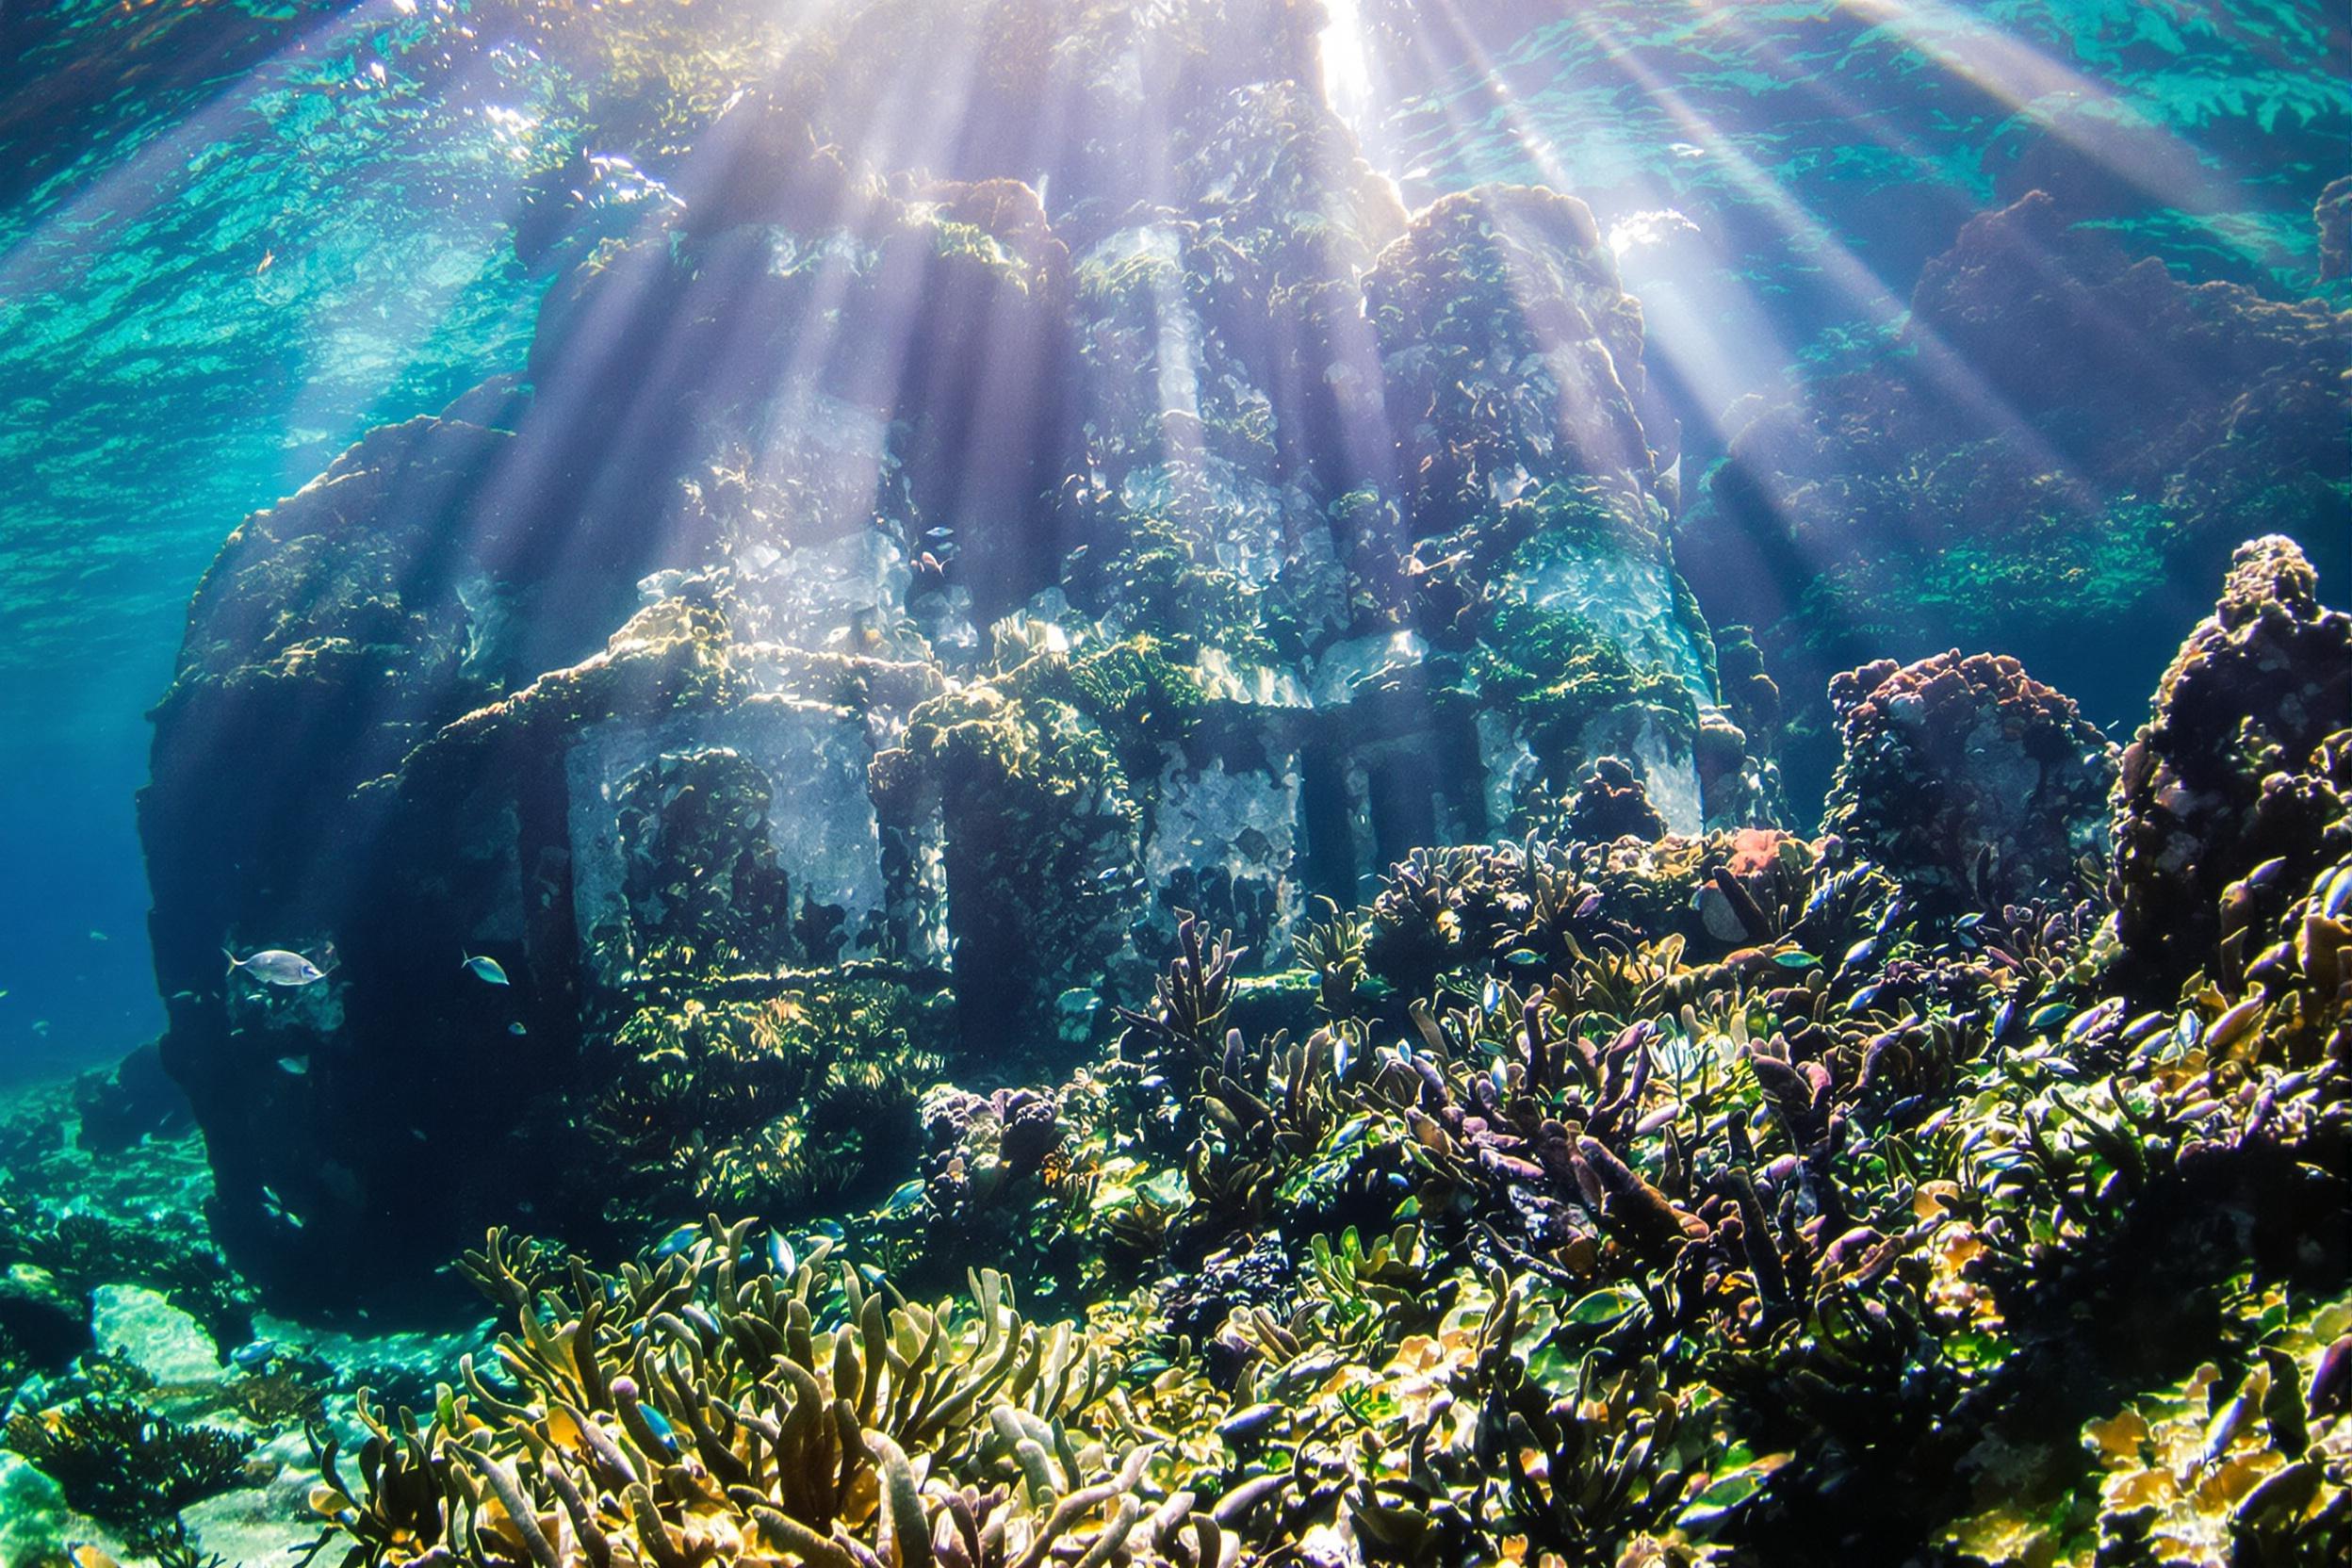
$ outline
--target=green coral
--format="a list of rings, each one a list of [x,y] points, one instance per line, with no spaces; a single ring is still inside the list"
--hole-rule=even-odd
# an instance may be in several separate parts
[[[1109,547],[1094,546],[1071,562],[1063,584],[1074,602],[1116,626],[1146,629],[1176,657],[1188,659],[1203,647],[1217,647],[1243,662],[1268,663],[1275,657],[1261,590],[1239,574],[1220,564],[1199,532],[1163,515],[1129,513],[1119,507],[1113,529],[1117,542]]]
[[[12,1416],[7,1426],[7,1446],[59,1483],[71,1507],[140,1539],[158,1538],[181,1509],[239,1484],[253,1443],[243,1436],[214,1426],[177,1424],[128,1399],[92,1395],[54,1410]]]
[[[890,979],[830,973],[808,976],[756,996],[663,1000],[638,1006],[614,1032],[587,1117],[610,1160],[592,1173],[613,1217],[662,1217],[694,1211],[791,1213],[872,1186],[912,1138],[915,1098],[943,1067],[935,1025],[925,1018],[909,988]]]

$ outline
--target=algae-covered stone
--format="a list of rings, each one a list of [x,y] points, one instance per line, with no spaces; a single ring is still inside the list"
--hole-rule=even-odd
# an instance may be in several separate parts
[[[2156,693],[2154,715],[2125,751],[2114,799],[2114,858],[2107,884],[2123,946],[2140,980],[2167,987],[2207,963],[2223,930],[2225,890],[2275,858],[2262,897],[2282,905],[2352,844],[2352,616],[2321,605],[2316,574],[2294,542],[2274,534],[2239,547],[2213,612],[2181,645]]]
[[[143,808],[170,1028],[161,1052],[208,1135],[222,1247],[288,1307],[416,1282],[488,1224],[520,1213],[594,1237],[708,1200],[734,1213],[857,1189],[916,1159],[905,1106],[943,1064],[1067,1056],[1119,1006],[1143,1004],[1184,911],[1233,930],[1251,970],[1281,970],[1313,896],[1353,902],[1416,846],[1487,838],[1604,755],[1625,759],[1670,825],[1690,831],[1766,813],[1760,729],[1723,717],[1708,634],[1673,564],[1674,433],[1643,371],[1642,318],[1583,204],[1549,190],[1481,186],[1410,214],[1325,97],[1310,8],[1058,8],[1055,27],[951,3],[933,11],[986,41],[951,166],[841,130],[892,7],[845,8],[779,77],[728,105],[678,188],[625,233],[557,247],[524,378],[496,378],[434,417],[370,433],[308,487],[239,528],[196,597]],[[858,1046],[741,1050],[760,1010],[870,986],[896,996]],[[298,949],[329,972],[300,993],[224,982],[220,947]],[[744,1106],[671,1096],[677,1055],[743,1067]],[[828,1064],[893,1081],[888,1103],[837,1098]],[[627,1144],[624,1192],[589,1190],[600,1136]],[[1085,127],[1046,145],[1013,130],[1046,101]],[[1146,82],[1183,79],[1164,124],[1142,112]],[[510,984],[484,986],[460,957],[491,959]]]
[[[2069,901],[2083,866],[2103,855],[2106,840],[2104,802],[2115,776],[2115,748],[2066,695],[2033,679],[2014,659],[1979,655],[1963,658],[1955,651],[1903,667],[1885,660],[1837,678],[1829,698],[1839,719],[1843,754],[1822,825],[1920,894],[1958,907],[1997,908],[2004,902],[2039,898]]]

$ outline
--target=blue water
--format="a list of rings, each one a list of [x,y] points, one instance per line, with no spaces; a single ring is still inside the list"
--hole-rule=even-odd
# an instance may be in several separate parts
[[[239,3],[145,8],[71,0],[0,21],[0,1075],[110,1057],[160,1022],[142,936],[146,896],[130,803],[145,774],[145,709],[167,686],[188,594],[237,519],[301,486],[365,429],[434,408],[488,374],[520,366],[546,278],[518,261],[511,237],[535,180],[576,150],[627,149],[652,170],[763,60],[762,8],[706,5],[689,28],[678,8]],[[1419,67],[1346,85],[1365,146],[1414,202],[1477,179],[1540,180],[1583,195],[1618,237],[1628,286],[1645,300],[1654,357],[1678,387],[1692,467],[1720,449],[1726,412],[1809,363],[1868,345],[1900,318],[1913,277],[1968,213],[2000,200],[2026,105],[2128,115],[2163,132],[2159,153],[2133,174],[2174,199],[2115,219],[2117,232],[2183,273],[2281,289],[2309,287],[2311,189],[2352,165],[2352,109],[2338,8],[2056,0],[1976,6],[1662,5],[1618,2],[1547,20],[1544,7],[1504,8],[1471,36],[1390,5],[1337,7],[1365,25],[1428,29]]]

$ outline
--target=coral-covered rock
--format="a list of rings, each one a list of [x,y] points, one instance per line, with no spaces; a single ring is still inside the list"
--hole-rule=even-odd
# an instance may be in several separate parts
[[[2283,893],[2303,890],[2314,873],[2352,849],[2352,615],[2320,606],[2315,573],[2293,541],[2271,535],[2240,547],[2213,612],[2183,642],[2156,694],[2154,716],[2125,751],[2115,796],[2114,856],[2109,886],[2119,937],[2137,981],[2161,990],[2211,961],[2222,929],[2222,892],[2270,860],[2283,861],[2271,879]]]
[[[2352,175],[2330,182],[2323,190],[2315,203],[2314,219],[2318,229],[2319,276],[2324,283],[2352,275]]]
[[[1831,683],[1829,697],[1839,726],[1843,758],[1832,787],[1823,826],[1918,894],[1954,906],[1984,908],[2063,893],[2081,874],[2081,863],[2105,850],[2105,800],[2115,776],[2115,749],[2068,697],[2029,677],[2017,660],[1954,651],[1905,666],[1887,659],[1841,675]]]
[[[1622,760],[1608,756],[1597,760],[1579,784],[1565,811],[1564,831],[1571,841],[1595,842],[1629,837],[1649,841],[1665,835],[1666,822],[1650,804],[1641,782]]]
[[[524,379],[494,378],[433,418],[371,433],[307,488],[237,531],[196,597],[140,814],[154,881],[157,976],[172,1016],[161,1054],[210,1139],[223,1246],[288,1298],[368,1292],[524,1210],[582,1235],[716,1209],[773,1217],[914,1168],[911,1106],[930,1064],[978,1054],[1058,1074],[1112,1007],[1143,1004],[1184,910],[1233,934],[1251,969],[1280,969],[1313,896],[1351,904],[1417,846],[1487,840],[1604,755],[1626,760],[1664,825],[1690,834],[1770,816],[1766,728],[1724,716],[1708,633],[1671,556],[1674,428],[1646,385],[1641,316],[1583,204],[1544,189],[1478,187],[1409,216],[1323,95],[1309,8],[1264,4],[1059,9],[938,4],[925,15],[972,35],[983,66],[951,104],[924,83],[891,122],[956,115],[956,158],[841,134],[894,5],[846,7],[808,58],[721,113],[670,199],[577,217],[548,193],[524,248],[550,271]],[[861,1054],[795,1022],[857,987],[884,1035]],[[221,949],[297,951],[320,977],[291,988],[222,973]],[[604,1189],[580,1179],[596,1138],[627,1152]],[[673,1081],[685,1059],[731,1089],[709,1105]],[[1181,79],[1147,127],[1138,83]],[[1071,135],[1023,134],[1048,100]],[[1761,672],[1740,667],[1739,701],[1755,711]]]

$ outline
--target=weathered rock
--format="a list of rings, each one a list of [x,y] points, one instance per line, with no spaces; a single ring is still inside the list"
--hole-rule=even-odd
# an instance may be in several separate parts
[[[2308,887],[2313,874],[2352,849],[2352,615],[2320,606],[2316,575],[2293,541],[2270,535],[2238,549],[2213,612],[2182,644],[2155,695],[2155,714],[2124,752],[2114,801],[2114,857],[2108,883],[2118,933],[2134,982],[2160,995],[2211,961],[2223,930],[2225,889],[2278,859],[2264,880],[2280,904]]]
[[[142,807],[170,1030],[161,1050],[210,1139],[221,1244],[285,1303],[384,1292],[517,1212],[582,1237],[720,1211],[768,1216],[912,1173],[915,1095],[955,1059],[1056,1058],[1101,1021],[1065,997],[1143,1003],[1183,909],[1233,931],[1254,967],[1280,967],[1313,894],[1354,903],[1416,845],[1486,839],[1602,755],[1625,758],[1665,824],[1690,833],[1771,813],[1759,729],[1722,714],[1712,646],[1671,556],[1673,431],[1645,388],[1640,316],[1580,204],[1540,189],[1478,188],[1409,217],[1322,99],[1305,11],[1184,6],[997,36],[955,162],[933,178],[912,146],[845,148],[829,133],[859,74],[794,71],[726,112],[679,190],[592,248],[534,226],[533,255],[570,260],[546,295],[524,384],[498,377],[431,418],[370,433],[309,487],[237,530],[197,596]],[[1165,157],[1125,161],[1137,74],[1180,74]],[[329,972],[299,989],[221,975],[220,949],[296,948]],[[1041,168],[1017,132],[1039,93],[1073,117]],[[459,957],[495,959],[508,984],[484,984]]]
[[[2325,283],[2352,275],[2352,175],[2334,180],[2323,189],[2315,204],[2314,216],[2319,237],[2319,279]]]
[[[1645,792],[1629,768],[1617,758],[1602,758],[1579,783],[1575,796],[1568,802],[1563,831],[1572,841],[1603,842],[1625,837],[1655,841],[1667,833],[1665,821],[1649,803]]]
[[[1837,677],[1828,697],[1839,724],[1843,757],[1831,791],[1823,829],[1888,871],[1905,889],[1952,908],[1997,909],[2008,903],[2062,897],[2106,845],[2105,799],[2115,776],[2115,749],[2065,695],[2031,678],[2015,659],[1952,652],[1903,666],[1888,659]]]

